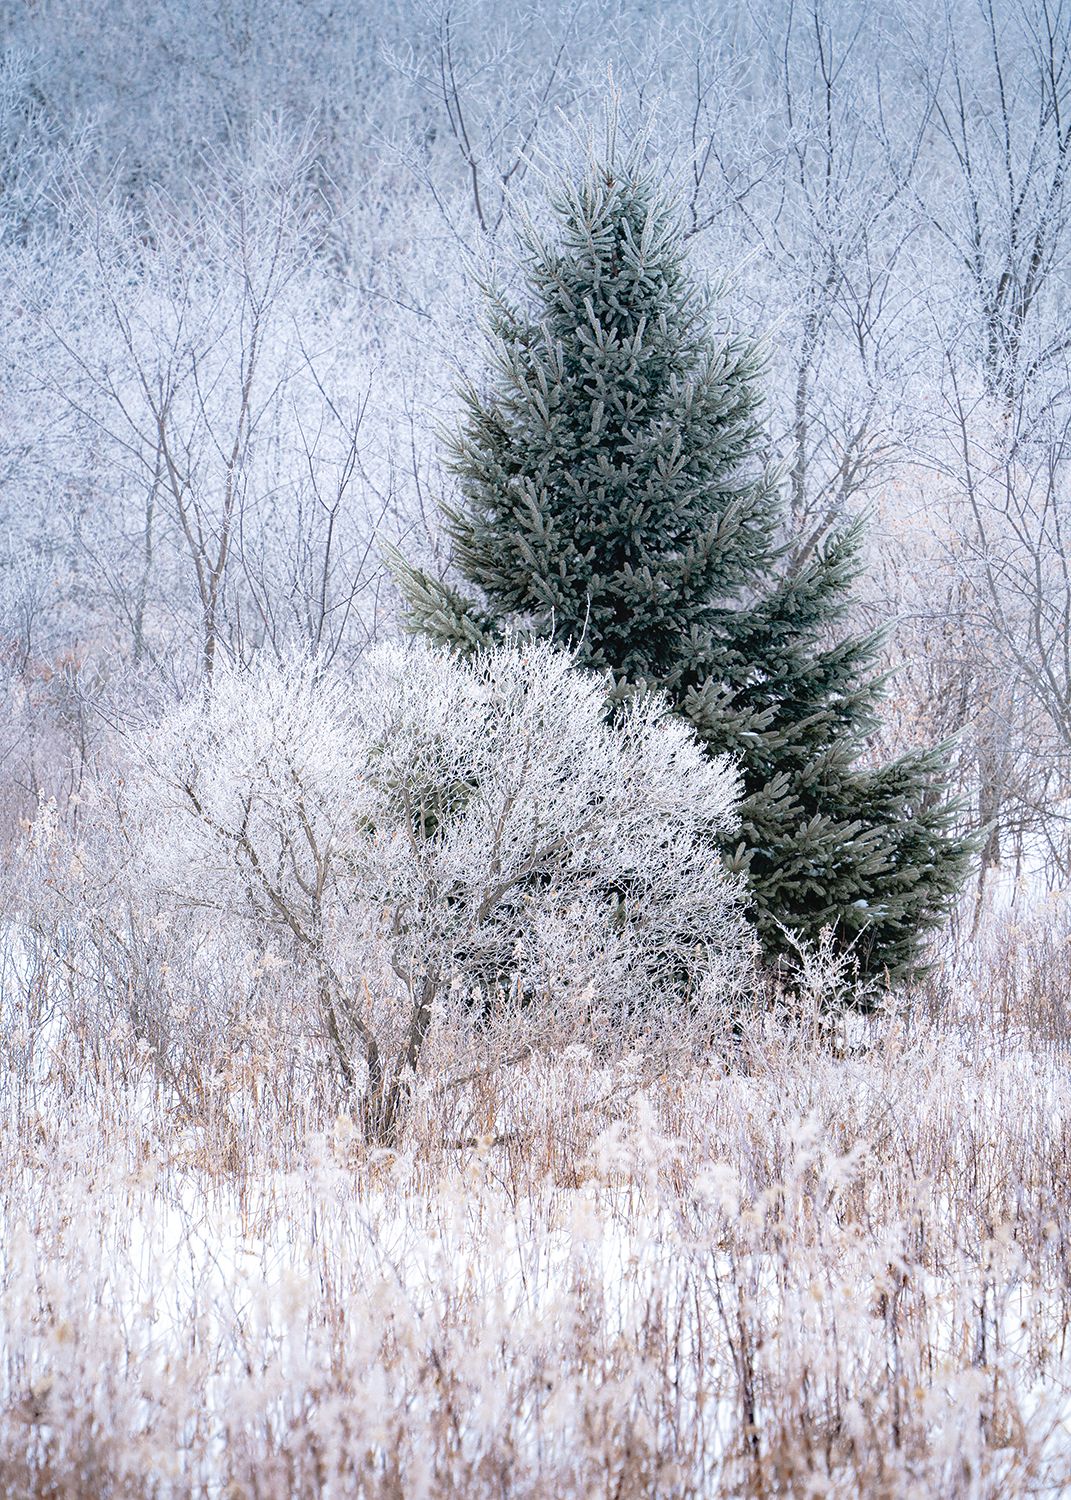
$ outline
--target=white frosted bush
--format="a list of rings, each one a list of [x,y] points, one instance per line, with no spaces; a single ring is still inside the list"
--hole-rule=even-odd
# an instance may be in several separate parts
[[[406,1085],[433,1028],[503,1017],[532,1034],[565,1019],[604,1048],[630,1044],[685,1016],[701,1022],[722,1010],[746,977],[751,949],[737,883],[720,868],[709,837],[730,827],[739,786],[731,764],[705,757],[687,729],[653,699],[608,722],[602,682],[573,670],[569,658],[544,647],[504,648],[469,664],[422,647],[381,647],[368,654],[348,680],[302,660],[217,672],[210,687],[143,732],[124,793],[128,827],[137,850],[136,877],[181,908],[199,904],[277,931],[314,977],[321,1016],[347,1082],[362,1087],[376,1132],[392,1136]]]

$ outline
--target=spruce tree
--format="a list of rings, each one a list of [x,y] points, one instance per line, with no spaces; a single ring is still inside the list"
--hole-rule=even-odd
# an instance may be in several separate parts
[[[878,637],[836,636],[858,566],[859,531],[849,527],[790,576],[783,576],[785,505],[775,477],[764,467],[757,356],[744,340],[711,332],[711,296],[688,272],[674,206],[634,156],[621,161],[612,149],[553,205],[556,237],[526,231],[527,306],[488,293],[486,381],[462,391],[463,420],[446,453],[461,498],[445,512],[454,568],[475,595],[393,557],[412,627],[461,649],[479,648],[510,632],[553,639],[613,676],[617,698],[652,687],[664,690],[711,750],[737,757],[746,783],[740,837],[723,857],[748,874],[761,941],[770,958],[791,961],[798,938],[813,942],[826,927],[854,955],[863,978],[908,976],[919,964],[922,934],[944,920],[970,855],[940,789],[941,750],[911,754],[878,769],[861,762],[879,710]]]

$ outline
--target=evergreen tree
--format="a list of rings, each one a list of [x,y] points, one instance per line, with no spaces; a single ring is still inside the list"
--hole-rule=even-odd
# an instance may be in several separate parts
[[[781,575],[784,504],[776,479],[764,468],[756,357],[747,343],[711,333],[710,296],[688,274],[673,206],[634,157],[619,162],[613,149],[553,206],[559,232],[554,242],[527,230],[528,309],[488,294],[489,380],[462,393],[465,417],[447,452],[461,502],[445,509],[454,566],[476,598],[393,557],[413,627],[464,650],[492,643],[507,631],[549,638],[576,650],[581,662],[613,673],[617,698],[647,688],[663,689],[712,752],[729,752],[739,759],[746,779],[741,838],[724,856],[749,875],[760,937],[771,958],[792,956],[794,936],[814,941],[825,926],[856,956],[863,977],[904,977],[918,965],[922,933],[942,922],[962,879],[970,848],[952,831],[953,810],[940,794],[940,751],[915,753],[877,770],[859,763],[881,699],[876,636],[833,639],[857,569],[858,531],[848,528],[789,578]]]

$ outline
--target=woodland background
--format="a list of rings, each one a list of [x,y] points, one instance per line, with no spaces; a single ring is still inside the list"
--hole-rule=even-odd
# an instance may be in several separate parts
[[[1069,18],[1052,0],[932,6],[645,6],[336,6],[314,3],[162,8],[45,4],[6,6],[2,94],[3,496],[2,608],[9,695],[29,682],[32,712],[9,715],[4,748],[9,819],[38,795],[68,791],[104,700],[181,690],[198,671],[205,639],[231,659],[295,643],[345,657],[394,627],[394,601],[377,556],[376,536],[436,551],[437,502],[450,488],[437,463],[434,423],[451,415],[459,375],[475,373],[476,268],[510,279],[511,215],[538,207],[615,88],[626,133],[639,133],[682,193],[693,266],[723,286],[722,317],[767,347],[770,443],[792,493],[792,543],[804,552],[848,512],[871,516],[866,621],[891,625],[895,744],[957,736],[956,777],[988,839],[982,868],[1031,856],[1060,868],[1071,679],[1064,473],[1070,383],[1067,320]]]

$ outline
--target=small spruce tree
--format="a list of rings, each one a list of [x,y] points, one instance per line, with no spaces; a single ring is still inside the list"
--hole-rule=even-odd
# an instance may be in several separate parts
[[[758,930],[769,957],[790,960],[799,937],[814,942],[827,927],[855,957],[863,978],[907,977],[919,966],[922,935],[945,919],[970,855],[940,788],[941,750],[913,753],[879,769],[861,762],[881,699],[877,636],[834,638],[858,568],[859,530],[849,527],[789,577],[781,575],[784,501],[775,477],[764,465],[756,355],[744,341],[711,332],[710,295],[688,274],[675,209],[634,155],[620,161],[612,146],[553,207],[559,232],[553,241],[526,230],[527,309],[488,292],[488,379],[463,391],[464,420],[447,449],[461,500],[444,508],[454,567],[476,597],[392,555],[411,626],[462,650],[488,645],[510,632],[554,639],[613,676],[615,698],[653,687],[664,690],[712,752],[731,752],[742,763],[745,791],[740,838],[723,855],[749,876]]]

